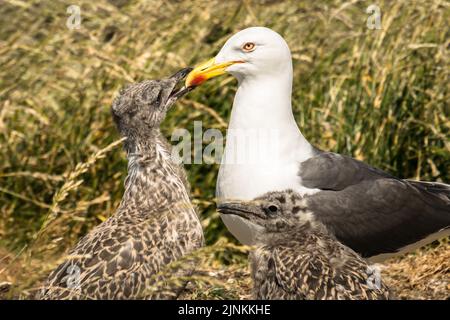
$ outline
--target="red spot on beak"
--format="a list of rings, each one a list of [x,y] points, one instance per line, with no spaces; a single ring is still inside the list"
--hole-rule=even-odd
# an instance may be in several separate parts
[[[202,75],[199,75],[195,77],[191,82],[191,86],[197,86],[201,84],[207,80],[207,78],[206,77]]]

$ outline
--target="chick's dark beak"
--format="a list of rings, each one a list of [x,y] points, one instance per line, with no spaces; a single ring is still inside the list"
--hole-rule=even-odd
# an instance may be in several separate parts
[[[229,202],[231,203],[225,203],[219,204],[217,208],[219,212],[223,214],[227,214],[236,215],[248,220],[249,220],[254,216],[262,218],[264,217],[263,213],[261,211],[258,206],[246,203],[232,202],[234,203]]]
[[[194,69],[190,67],[186,67],[178,71],[168,78],[176,80],[178,83],[181,79],[182,80]]]
[[[169,97],[170,100],[176,100],[178,99],[192,90],[194,88],[188,88],[184,86],[179,86],[180,82],[194,69],[190,67],[188,67],[182,69],[178,71],[170,77],[169,78],[170,80],[174,80],[175,81],[175,85]]]

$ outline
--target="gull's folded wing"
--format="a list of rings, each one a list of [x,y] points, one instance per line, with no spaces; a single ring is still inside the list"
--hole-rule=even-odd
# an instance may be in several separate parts
[[[414,244],[432,241],[438,237],[450,234],[450,187],[444,184],[436,183],[428,183],[399,179],[364,163],[348,157],[333,153],[320,152],[315,156],[300,164],[300,175],[303,186],[322,190],[307,198],[308,206],[318,219],[330,228],[335,234],[338,239],[365,257],[372,257],[382,254],[394,254],[403,249],[410,250]]]

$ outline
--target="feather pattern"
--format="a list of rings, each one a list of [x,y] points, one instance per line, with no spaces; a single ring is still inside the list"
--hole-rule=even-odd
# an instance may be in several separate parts
[[[148,81],[130,86],[122,92],[113,104],[113,114],[121,135],[128,137],[125,146],[128,158],[128,175],[125,181],[125,191],[120,204],[115,214],[92,230],[78,242],[61,264],[50,274],[40,294],[41,299],[151,299],[176,298],[186,283],[169,283],[168,278],[159,274],[167,265],[202,246],[204,242],[201,224],[189,197],[189,188],[184,170],[180,165],[171,160],[171,146],[160,133],[159,124],[164,117],[166,102],[179,77],[161,81]],[[194,267],[191,262],[180,269],[172,270],[172,276],[186,276],[192,273]]]
[[[220,204],[219,209],[222,214],[236,215],[247,220],[256,226],[258,230],[255,241],[255,250],[251,252],[250,256],[253,284],[254,299],[314,299],[327,300],[332,299],[359,300],[388,299],[392,297],[388,289],[378,276],[373,280],[374,274],[373,270],[363,258],[350,248],[338,241],[331,231],[310,212],[305,197],[293,190],[287,190],[282,192],[270,192],[249,202],[231,202]]]

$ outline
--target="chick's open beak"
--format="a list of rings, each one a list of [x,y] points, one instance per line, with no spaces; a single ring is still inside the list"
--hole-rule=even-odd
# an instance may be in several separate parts
[[[215,58],[213,58],[199,65],[192,70],[188,75],[185,81],[185,86],[188,88],[197,86],[203,83],[207,80],[218,76],[226,73],[226,68],[234,64],[238,63],[242,63],[244,61],[232,61],[221,63],[216,63]]]

